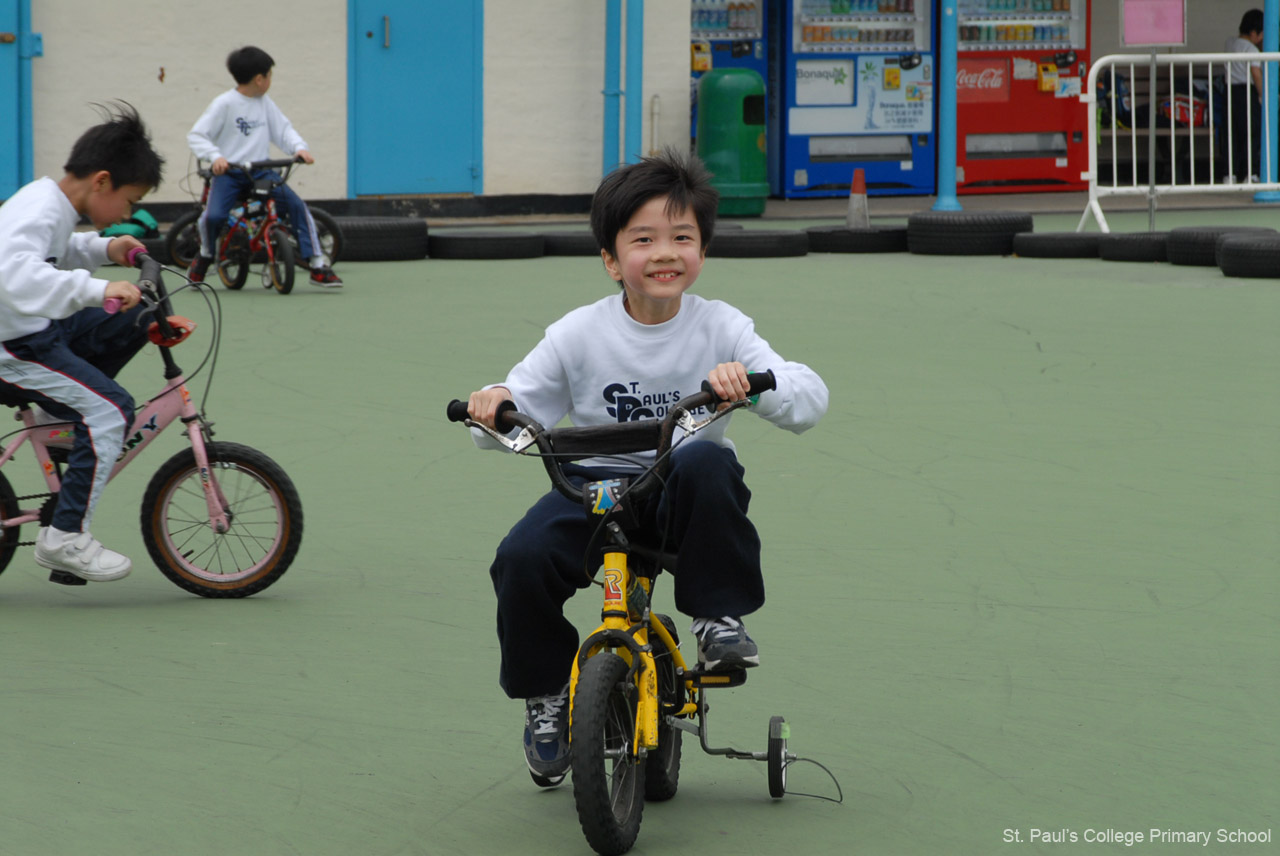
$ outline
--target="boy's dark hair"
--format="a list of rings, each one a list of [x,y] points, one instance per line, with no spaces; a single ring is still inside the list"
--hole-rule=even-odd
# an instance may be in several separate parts
[[[103,169],[110,174],[113,188],[136,184],[154,189],[160,185],[164,160],[153,148],[146,128],[135,109],[129,103],[121,101],[113,107],[97,105],[105,121],[88,129],[74,144],[64,170],[77,178],[85,178]]]
[[[246,46],[230,52],[226,60],[226,66],[237,84],[244,84],[250,82],[259,74],[265,75],[269,73],[275,64],[273,58],[263,50],[254,46]]]
[[[1254,8],[1247,11],[1242,17],[1239,29],[1239,35],[1248,35],[1254,32],[1263,32],[1264,20],[1263,10]]]
[[[645,158],[617,169],[602,180],[592,199],[590,219],[591,228],[598,247],[616,257],[616,238],[638,209],[654,198],[667,196],[666,213],[672,215],[686,208],[692,209],[701,234],[702,249],[706,248],[713,237],[719,194],[711,184],[711,175],[698,158],[667,147],[659,156]]]

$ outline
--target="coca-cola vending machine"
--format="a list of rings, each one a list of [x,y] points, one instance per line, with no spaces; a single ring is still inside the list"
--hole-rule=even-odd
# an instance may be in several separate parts
[[[783,197],[848,196],[854,169],[863,168],[868,195],[932,194],[936,188],[935,79],[935,4],[929,0],[780,0],[769,3],[772,37],[769,43],[768,165],[771,193]]]
[[[1079,99],[1088,72],[1090,16],[1088,0],[960,0],[958,8],[956,192],[977,193],[1083,190],[1088,184],[1080,177],[1088,169],[1088,109]]]

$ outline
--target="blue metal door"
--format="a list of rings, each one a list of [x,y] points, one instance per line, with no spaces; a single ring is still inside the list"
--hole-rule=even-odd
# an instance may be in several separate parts
[[[22,133],[19,61],[21,38],[19,15],[19,0],[0,0],[0,199],[4,199],[13,194],[23,182],[21,163],[21,153],[23,149]]]
[[[481,193],[483,1],[473,0],[349,0],[349,195]]]

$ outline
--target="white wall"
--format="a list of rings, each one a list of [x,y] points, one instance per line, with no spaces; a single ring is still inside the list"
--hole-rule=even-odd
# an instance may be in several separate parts
[[[234,85],[223,64],[230,49],[256,43],[276,60],[271,95],[307,141],[318,163],[296,171],[292,184],[305,199],[346,198],[347,188],[347,0],[218,0],[138,0],[126,5],[86,0],[32,0],[32,30],[43,35],[44,55],[32,61],[35,175],[58,175],[74,140],[99,118],[90,104],[123,98],[139,109],[166,164],[164,184],[153,198],[161,202],[187,199],[199,180],[183,178],[195,167],[185,141],[185,134],[212,97]],[[604,5],[600,0],[485,0],[484,95],[484,194],[589,194],[602,172]],[[651,98],[657,94],[662,105],[657,144],[683,144],[688,138],[689,0],[646,0],[643,146],[649,150]]]
[[[1186,0],[1188,41],[1185,47],[1159,51],[1163,53],[1211,53],[1222,52],[1226,39],[1236,36],[1241,17],[1251,8],[1264,8],[1264,0]],[[1149,50],[1121,47],[1119,0],[1092,0],[1091,32],[1094,58],[1117,53],[1149,53]]]
[[[190,198],[180,186],[194,165],[185,141],[186,132],[214,96],[235,84],[224,66],[227,53],[245,44],[256,44],[271,54],[276,63],[271,94],[308,143],[318,163],[298,170],[290,183],[306,198],[342,198],[346,196],[346,0],[273,0],[264,18],[264,3],[251,0],[218,0],[214,3],[185,0],[144,0],[126,5],[82,0],[35,0],[31,3],[33,31],[43,34],[44,55],[32,60],[34,174],[59,177],[72,144],[83,131],[100,120],[91,105],[120,98],[134,105],[151,128],[154,143],[166,162],[164,182],[152,199],[169,202]],[[199,192],[198,178],[191,185]]]

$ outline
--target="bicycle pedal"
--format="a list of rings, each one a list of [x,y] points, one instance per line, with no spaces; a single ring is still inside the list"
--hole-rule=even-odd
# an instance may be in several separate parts
[[[50,574],[49,581],[63,585],[74,586],[80,586],[87,585],[87,581],[69,572],[60,570],[51,570]]]
[[[747,679],[747,671],[744,669],[710,672],[698,668],[686,671],[686,677],[691,679],[696,687],[709,689],[726,687],[730,688],[744,685]]]

